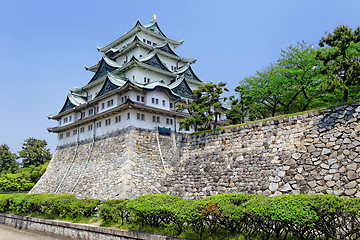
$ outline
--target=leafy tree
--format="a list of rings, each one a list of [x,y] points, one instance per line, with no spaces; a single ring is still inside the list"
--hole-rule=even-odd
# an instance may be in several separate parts
[[[195,131],[198,131],[199,127],[202,129],[215,129],[217,126],[219,117],[222,113],[223,106],[222,102],[227,100],[227,98],[222,98],[221,95],[224,91],[229,91],[225,88],[226,84],[221,82],[216,84],[209,83],[199,86],[199,88],[193,91],[195,99],[187,104],[177,104],[177,110],[180,111],[187,109],[190,116],[186,118],[179,120],[180,129],[184,129],[189,130],[190,126],[194,127]]]
[[[286,50],[282,50],[281,57],[277,62],[276,74],[279,79],[278,80],[283,86],[284,90],[288,90],[284,94],[284,96],[281,100],[282,113],[288,113],[306,110],[311,105],[314,98],[321,96],[321,78],[320,69],[321,61],[316,59],[316,50],[310,45],[303,41],[294,46],[289,46]]]
[[[343,90],[343,101],[348,101],[350,88],[353,86],[359,85],[360,81],[360,27],[357,27],[354,31],[349,27],[345,25],[341,25],[336,27],[333,33],[327,33],[327,37],[322,37],[318,45],[325,48],[320,49],[317,54],[317,58],[323,61],[324,65],[322,69],[323,73],[326,74],[327,86],[331,89],[335,89],[337,88]]]
[[[227,115],[228,120],[232,123],[240,123],[246,120],[252,120],[270,117],[281,114],[303,111],[311,107],[321,105],[323,96],[327,94],[321,87],[322,84],[320,70],[321,61],[316,59],[316,50],[310,45],[303,41],[281,51],[281,56],[276,63],[269,66],[258,72],[254,75],[244,79],[235,90],[240,95],[238,99],[231,98],[231,108]]]
[[[19,157],[23,159],[22,163],[23,167],[28,167],[32,165],[38,166],[45,163],[46,162],[50,161],[51,157],[50,151],[47,147],[46,149],[47,143],[45,140],[40,140],[33,138],[29,138],[24,141],[21,152],[20,150],[19,153]]]
[[[227,122],[231,124],[236,124],[243,123],[245,122],[245,118],[249,112],[249,104],[247,96],[245,94],[245,86],[237,86],[234,91],[238,94],[238,98],[235,98],[235,96],[231,96],[229,97],[230,109],[226,113]]]
[[[17,164],[16,160],[18,157],[14,154],[10,152],[10,148],[6,144],[2,144],[1,146],[0,144],[0,173],[3,172],[14,172],[16,169],[17,168]]]

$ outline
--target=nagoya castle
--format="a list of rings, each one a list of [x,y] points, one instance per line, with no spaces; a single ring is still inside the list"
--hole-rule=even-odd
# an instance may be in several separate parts
[[[51,119],[57,121],[57,126],[48,128],[49,132],[56,133],[58,137],[58,144],[52,160],[46,172],[32,190],[31,193],[51,193],[74,194],[80,197],[90,197],[103,199],[124,198],[133,198],[139,195],[150,193],[161,193],[156,188],[160,187],[159,181],[171,173],[171,162],[178,159],[177,133],[185,132],[179,129],[179,120],[188,116],[187,112],[177,112],[174,107],[178,103],[186,103],[193,98],[192,91],[203,83],[192,70],[191,66],[197,59],[179,57],[174,50],[184,42],[168,38],[160,28],[155,15],[148,25],[142,25],[138,20],[133,28],[117,39],[104,47],[98,47],[98,51],[102,52],[103,56],[97,64],[90,66],[85,66],[86,70],[95,72],[89,82],[83,87],[70,89],[63,106],[57,114],[47,116]]]

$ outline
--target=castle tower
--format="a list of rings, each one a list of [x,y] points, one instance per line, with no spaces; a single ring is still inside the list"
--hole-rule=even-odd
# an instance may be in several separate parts
[[[73,194],[79,198],[116,199],[132,199],[143,194],[164,193],[164,185],[179,161],[180,137],[173,133],[179,131],[178,121],[189,114],[175,111],[175,103],[186,102],[193,98],[192,90],[204,83],[194,73],[191,66],[196,60],[180,57],[173,50],[184,42],[178,41],[166,37],[159,27],[155,18],[145,27],[138,21],[134,27],[122,36],[106,46],[97,48],[103,55],[97,64],[84,67],[95,74],[84,87],[71,89],[61,110],[56,115],[49,115],[49,119],[58,120],[58,126],[47,129],[50,132],[58,134],[58,143],[52,159],[46,171],[29,193],[38,193]]]
[[[71,89],[59,114],[47,116],[59,123],[56,127],[48,128],[48,131],[58,134],[58,146],[69,144],[103,135],[129,127],[148,129],[154,129],[158,127],[167,131],[179,131],[178,120],[187,116],[187,112],[175,112],[175,104],[192,98],[192,90],[204,83],[194,73],[191,66],[196,60],[179,56],[173,51],[184,42],[167,38],[160,28],[154,14],[154,19],[147,25],[142,25],[138,20],[134,27],[119,38],[107,45],[97,49],[104,54],[97,64],[90,66],[85,66],[85,69],[94,72],[93,76],[85,86]]]

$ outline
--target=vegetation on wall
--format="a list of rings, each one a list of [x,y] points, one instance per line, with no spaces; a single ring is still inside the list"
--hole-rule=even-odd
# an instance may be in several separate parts
[[[217,84],[208,83],[201,85],[197,89],[193,91],[194,96],[194,100],[190,102],[186,103],[180,103],[176,105],[176,109],[181,112],[185,110],[189,113],[189,117],[179,120],[180,128],[181,129],[189,130],[190,127],[193,127],[196,132],[200,129],[216,129],[219,119],[222,114],[223,110],[223,104],[221,103],[228,99],[220,96],[225,91],[229,90],[225,88],[226,84],[221,82]]]
[[[327,106],[340,102],[344,103],[360,98],[360,26],[354,30],[345,25],[340,25],[331,33],[327,33],[319,42],[319,49],[303,41],[282,50],[278,60],[253,75],[243,79],[235,89],[235,96],[230,96],[227,102],[228,110],[225,114],[229,124],[237,124],[281,115],[294,113]],[[217,128],[217,122],[223,102],[226,98],[221,97],[225,83],[217,84],[205,84],[194,91],[195,100],[188,104],[180,105],[179,110],[187,109],[190,116],[179,121],[180,128],[188,130],[191,125],[196,131],[213,129]]]
[[[320,48],[315,49],[312,44],[308,44],[303,41],[294,46],[291,46],[286,49],[281,51],[281,55],[277,62],[259,71],[254,75],[242,80],[239,85],[235,90],[238,96],[231,96],[229,104],[231,109],[226,113],[229,123],[234,124],[242,123],[246,120],[250,121],[272,117],[283,114],[288,114],[326,106],[338,102],[345,102],[360,98],[360,30],[359,26],[355,31],[346,26],[338,26],[333,33],[328,33],[327,36],[322,38],[319,43]]]
[[[196,239],[316,239],[320,238],[329,239],[358,239],[360,235],[360,199],[353,198],[347,199],[329,195],[284,195],[276,197],[270,197],[238,193],[217,195],[198,200],[186,200],[170,195],[149,195],[141,196],[133,200],[119,200],[101,201],[94,199],[78,199],[71,195],[36,194],[32,195],[27,194],[0,195],[0,212],[65,219],[75,221],[83,221],[90,218],[94,221],[102,221],[103,225],[143,231],[148,231]]]

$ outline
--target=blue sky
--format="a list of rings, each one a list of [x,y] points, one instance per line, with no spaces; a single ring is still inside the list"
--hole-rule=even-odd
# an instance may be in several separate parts
[[[199,59],[193,66],[194,71],[203,81],[226,82],[229,89],[234,89],[242,79],[249,76],[278,59],[282,49],[303,40],[317,46],[320,38],[340,24],[345,24],[353,28],[360,26],[360,0],[239,0],[229,1],[193,0],[171,1],[143,0],[133,1],[96,1],[88,0],[36,1],[0,0],[0,45],[1,49],[0,68],[1,93],[0,144],[7,143],[13,153],[19,151],[24,140],[31,137],[47,140],[53,154],[56,146],[56,135],[47,132],[46,127],[56,126],[56,122],[47,119],[47,114],[57,113],[61,109],[70,88],[84,85],[92,78],[92,73],[85,70],[82,66],[95,64],[101,57],[95,46],[104,46],[119,37],[134,26],[138,19],[143,24],[150,22],[154,13],[158,15],[158,25],[169,38],[185,40],[184,44],[175,50],[181,56]]]

